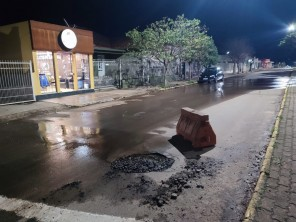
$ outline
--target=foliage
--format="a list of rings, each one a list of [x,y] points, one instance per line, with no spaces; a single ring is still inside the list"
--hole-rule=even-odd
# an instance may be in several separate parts
[[[189,44],[187,44],[187,50],[185,50],[183,56],[182,55],[183,61],[186,61],[190,63],[192,62],[196,62],[199,69],[199,71],[202,67],[206,67],[217,63],[218,59],[218,51],[216,47],[212,38],[208,36],[204,33],[201,33],[199,37],[197,38],[192,39],[192,41],[189,41]]]
[[[142,32],[137,29],[134,29],[125,34],[132,40],[129,50],[134,55],[141,57],[152,58],[156,59],[167,67],[169,63],[176,59],[178,48],[176,47],[178,39],[176,30],[175,29],[173,20],[169,18],[163,18],[162,20],[154,22],[149,26]]]
[[[200,26],[200,20],[196,19],[191,20],[187,19],[183,16],[177,16],[176,20],[169,18],[164,18],[149,25],[142,31],[136,28],[126,33],[126,36],[130,38],[131,42],[129,48],[129,52],[134,56],[157,60],[163,64],[165,68],[165,76],[169,66],[172,62],[181,61],[190,63],[195,61],[202,66],[213,64],[217,61],[218,55],[217,49],[212,38],[208,36],[205,27]]]
[[[280,41],[279,46],[283,47],[284,46],[290,48],[290,47],[292,48],[296,48],[296,31],[294,31],[289,33]]]

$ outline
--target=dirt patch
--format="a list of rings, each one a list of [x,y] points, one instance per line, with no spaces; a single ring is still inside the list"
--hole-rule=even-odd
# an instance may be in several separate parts
[[[126,193],[125,191],[130,194],[139,194],[138,197],[140,197],[140,205],[147,205],[151,207],[161,207],[177,199],[182,193],[186,189],[199,189],[203,191],[205,184],[201,184],[199,179],[203,177],[213,177],[221,167],[223,163],[210,158],[206,158],[201,161],[196,159],[186,159],[186,165],[182,171],[175,174],[168,179],[161,181],[161,185],[156,183],[144,174],[135,174],[136,178],[128,183],[122,193]],[[139,163],[137,158],[132,158],[131,165],[126,165],[126,164],[122,166],[115,161],[111,164],[116,164],[117,167],[111,167],[112,170],[105,175],[107,179],[111,181],[115,179],[124,180],[125,177],[132,172],[138,172],[147,171],[146,168],[136,169],[135,166],[142,167],[142,161],[143,156],[141,156]],[[129,156],[125,160],[129,162]],[[122,171],[118,171],[119,168]]]
[[[156,194],[151,196],[146,197],[142,204],[148,204],[152,206],[156,206],[161,207],[166,204],[173,200],[176,200],[181,193],[186,189],[204,189],[204,185],[200,184],[195,180],[204,177],[212,177],[221,166],[222,162],[217,163],[213,161],[209,160],[204,162],[205,161],[200,161],[192,159],[193,160],[187,160],[186,166],[185,166],[184,170],[174,175],[167,180],[162,182],[162,183],[156,190]]]
[[[15,212],[10,212],[2,210],[0,210],[0,221],[3,222],[13,222],[17,221],[28,222],[36,222],[40,221],[38,220],[34,217],[29,219],[21,217],[22,216],[18,216]]]
[[[85,197],[85,192],[82,191],[81,186],[81,181],[75,181],[70,183],[69,183],[55,190],[50,192],[46,197],[42,198],[42,202],[53,205],[63,205],[69,203],[73,201],[83,201]]]

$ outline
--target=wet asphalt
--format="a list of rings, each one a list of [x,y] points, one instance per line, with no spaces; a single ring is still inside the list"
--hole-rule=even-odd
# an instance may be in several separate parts
[[[181,107],[189,107],[197,110],[206,108],[255,90],[276,89],[283,89],[288,83],[290,72],[280,72],[253,74],[246,76],[236,76],[225,79],[224,82],[198,84],[165,91],[152,93],[147,96],[128,98],[124,100],[127,104],[101,109],[94,109],[90,111],[72,110],[68,112],[60,112],[52,114],[46,114],[0,124],[0,175],[1,179],[0,188],[0,194],[5,196],[26,199],[34,201],[42,201],[50,192],[74,181],[84,181],[86,185],[103,176],[110,167],[110,163],[119,158],[129,154],[149,153],[151,146],[141,146],[147,141],[153,141],[154,145],[162,142],[155,139],[155,134],[160,135],[166,132],[157,131],[152,134],[147,132],[159,127],[174,127],[168,124],[179,118]],[[77,190],[77,195],[84,196]],[[97,178],[92,178],[93,174]]]

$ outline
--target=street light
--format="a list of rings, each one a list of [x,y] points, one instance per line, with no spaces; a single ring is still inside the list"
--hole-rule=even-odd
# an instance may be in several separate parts
[[[290,24],[288,27],[288,31],[291,32],[295,31],[295,25],[294,24]]]
[[[248,59],[249,66],[249,70],[251,73],[252,69],[253,61],[252,59]]]

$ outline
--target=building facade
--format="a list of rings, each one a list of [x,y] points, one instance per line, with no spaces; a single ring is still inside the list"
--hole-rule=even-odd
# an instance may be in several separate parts
[[[93,60],[94,47],[93,40],[93,32],[91,31],[74,28],[30,20],[0,27],[0,60],[5,60],[32,61],[32,84],[34,93],[37,99],[47,98],[93,91],[94,87]]]

